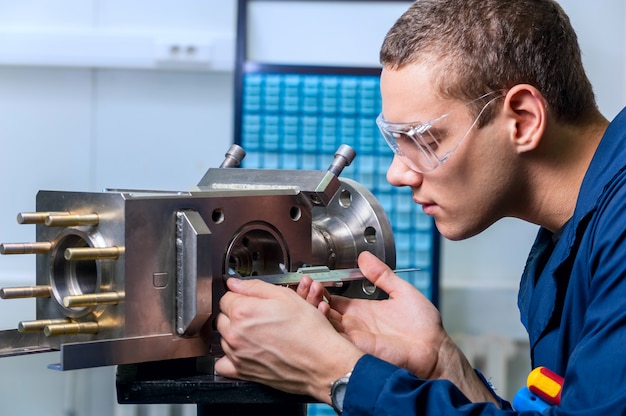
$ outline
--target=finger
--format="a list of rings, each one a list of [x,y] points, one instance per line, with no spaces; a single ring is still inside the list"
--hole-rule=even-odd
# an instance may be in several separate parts
[[[309,293],[313,280],[308,276],[303,276],[297,286],[296,291],[297,294],[304,299],[306,299]]]
[[[321,302],[325,301],[325,304],[329,302],[331,298],[330,294],[322,284],[318,282],[312,282],[308,295],[306,299],[308,302],[314,305],[318,305]]]
[[[215,362],[214,369],[216,373],[221,376],[232,378],[240,378],[240,377],[234,365],[231,360],[227,356],[223,356]]]
[[[261,298],[274,298],[277,294],[285,292],[283,287],[258,280],[259,279],[244,280],[230,277],[226,282],[229,289],[233,292],[244,295]]]
[[[343,332],[344,328],[342,322],[342,314],[335,310],[329,303],[325,302],[320,302],[317,307],[319,311],[323,314],[335,329],[338,332]]]
[[[343,335],[345,335],[345,328],[342,322],[342,315],[336,312],[335,310],[331,309],[328,317],[328,321],[329,321],[336,331]]]
[[[336,311],[340,315],[346,313],[348,309],[355,299],[348,298],[341,296],[335,295],[330,298],[330,303],[332,310]]]
[[[306,300],[309,303],[317,307],[319,306],[321,302],[330,303],[331,295],[321,283],[314,280],[310,277],[305,275],[301,279],[296,289],[296,293],[302,298]]]
[[[328,320],[330,318],[330,314],[331,310],[330,306],[327,302],[323,302],[323,301],[318,303],[317,308]]]
[[[231,312],[232,306],[235,302],[235,300],[241,296],[233,292],[228,291],[223,294],[219,301],[219,307],[221,312],[218,316],[218,323],[219,325],[220,315],[230,316]],[[232,278],[228,278],[227,282],[233,279]]]
[[[364,251],[358,256],[358,264],[361,271],[367,279],[380,289],[386,293],[392,298],[403,293],[408,293],[415,290],[414,286],[399,277],[383,262],[370,252]]]
[[[217,317],[215,321],[216,328],[218,332],[218,333],[222,334],[222,338],[226,332],[230,325],[230,320],[226,314],[222,312],[220,312]]]

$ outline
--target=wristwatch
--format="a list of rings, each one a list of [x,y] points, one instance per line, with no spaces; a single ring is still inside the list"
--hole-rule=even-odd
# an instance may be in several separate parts
[[[341,414],[343,410],[345,394],[346,394],[347,386],[351,376],[352,372],[348,372],[347,374],[340,378],[336,380],[331,384],[331,388],[330,393],[332,405],[335,411],[339,414]]]

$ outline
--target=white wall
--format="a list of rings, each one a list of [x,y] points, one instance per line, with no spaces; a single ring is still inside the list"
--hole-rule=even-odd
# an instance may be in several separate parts
[[[233,79],[232,71],[186,71],[103,69],[2,65],[0,69],[0,178],[0,194],[4,195],[0,204],[0,238],[4,242],[30,241],[34,236],[34,228],[16,225],[15,217],[18,212],[33,210],[36,192],[40,189],[98,191],[106,187],[185,190],[196,184],[208,168],[218,165],[232,140]],[[77,31],[82,34],[116,31],[122,34],[132,30],[160,36],[174,36],[179,33],[215,31],[235,34],[235,0],[136,1],[131,4],[114,0],[58,0],[51,2],[36,0],[13,1],[0,0],[0,34],[12,30],[40,30],[50,34],[60,30]],[[0,258],[0,276],[30,280],[32,259],[27,256],[5,257]],[[58,55],[68,54],[68,50],[59,50]]]
[[[35,194],[40,189],[97,191],[104,187],[186,189],[195,184],[207,168],[218,165],[232,136],[232,72],[226,70],[172,71],[111,66],[103,68],[13,65],[0,65],[0,242],[33,241],[33,226],[18,226],[14,218],[18,212],[34,210]],[[443,242],[442,311],[448,330],[481,335],[492,332],[515,338],[523,338],[514,299],[518,282],[536,227],[505,219],[480,236],[461,242]],[[116,31],[180,36],[184,33],[235,33],[235,0],[133,0],[0,0],[0,29],[35,28],[39,30]],[[63,415],[71,408],[85,415],[114,414],[112,369],[84,370],[73,375],[46,370],[44,365],[56,359],[54,354],[0,359],[0,400],[3,416],[38,414]],[[620,0],[603,0],[598,3],[561,0],[578,31],[586,65],[595,87],[602,111],[612,118],[626,102],[624,51],[625,4]],[[28,256],[0,256],[0,282],[5,286],[34,282],[34,259]],[[14,328],[18,321],[34,318],[34,305],[27,301],[0,301],[0,328]],[[344,21],[345,30],[375,24],[360,17],[356,5],[351,19]],[[86,393],[73,386],[77,379],[94,384],[101,394]],[[380,39],[361,52],[376,57]],[[313,31],[312,35],[324,39],[326,31]],[[75,406],[76,394],[88,399]]]
[[[15,219],[18,212],[34,210],[35,196],[39,189],[98,191],[105,187],[185,190],[195,185],[209,167],[218,166],[232,140],[233,73],[225,70],[181,71],[153,70],[120,67],[92,68],[80,63],[73,67],[38,65],[32,66],[0,65],[0,242],[34,241],[34,226],[19,226]],[[180,33],[226,32],[234,37],[236,0],[176,0],[136,0],[131,3],[123,0],[0,0],[0,34],[11,30],[72,31],[87,34],[91,31],[138,31],[149,34],[175,36]],[[115,407],[113,367],[64,373],[48,370],[45,366],[58,360],[58,353],[0,359],[0,412],[3,416],[45,414],[52,415],[112,415],[129,410]],[[0,256],[0,281],[2,287],[34,283],[34,256]],[[34,319],[34,301],[0,301],[0,329],[15,328],[20,320]],[[51,51],[50,62],[64,54],[66,50]]]

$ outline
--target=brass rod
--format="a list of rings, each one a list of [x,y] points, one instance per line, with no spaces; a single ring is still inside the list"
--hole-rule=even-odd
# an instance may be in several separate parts
[[[98,293],[67,296],[63,298],[63,305],[66,307],[81,307],[103,305],[111,305],[118,304],[124,298],[123,294],[116,292],[104,292],[102,293]]]
[[[95,247],[77,247],[75,248],[67,248],[64,253],[65,260],[74,260],[78,261],[83,260],[114,260],[118,259],[121,250],[117,247],[93,248]]]
[[[5,299],[18,299],[23,298],[46,297],[50,297],[52,292],[51,286],[45,285],[41,285],[39,286],[13,287],[5,288],[0,289],[0,298]]]
[[[50,212],[20,212],[17,216],[17,220],[18,224],[45,224],[46,220],[50,215],[69,215],[69,212],[62,212],[52,211]]]
[[[44,327],[44,334],[49,337],[50,336],[71,335],[82,334],[97,334],[99,329],[98,322],[69,322],[71,323],[54,324],[48,325]]]
[[[44,224],[48,216],[53,215],[69,215],[69,212],[26,212],[17,214],[17,222],[20,224]]]
[[[97,225],[99,222],[99,218],[98,214],[93,213],[91,214],[76,214],[48,215],[45,221],[45,226],[66,226]]]
[[[53,244],[49,242],[33,242],[31,243],[6,243],[0,244],[0,254],[48,254]]]
[[[50,325],[63,324],[71,322],[69,318],[61,318],[57,319],[47,319],[41,320],[23,321],[19,322],[18,327],[18,331],[22,333],[42,331],[46,326]]]

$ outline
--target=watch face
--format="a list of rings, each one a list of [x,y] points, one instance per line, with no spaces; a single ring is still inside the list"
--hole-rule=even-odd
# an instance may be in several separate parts
[[[341,412],[343,411],[344,403],[344,399],[346,394],[347,386],[349,380],[349,376],[341,378],[333,383],[331,391],[331,400],[334,407],[336,411]]]
[[[347,384],[346,382],[342,382],[337,385],[337,386],[335,390],[335,395],[336,407],[341,411],[343,410],[343,406],[346,392],[347,388]]]

